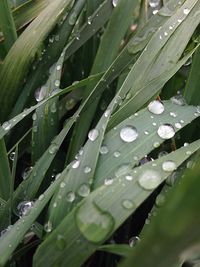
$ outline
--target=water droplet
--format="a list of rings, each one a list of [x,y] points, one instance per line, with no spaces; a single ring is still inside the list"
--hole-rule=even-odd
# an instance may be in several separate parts
[[[11,128],[11,124],[9,122],[5,122],[2,124],[2,128],[6,131],[10,130]]]
[[[41,194],[38,199],[41,201],[45,198],[45,195],[43,194]]]
[[[115,176],[118,177],[123,176],[121,175],[127,174],[128,171],[129,173],[130,169],[130,165],[126,164],[120,166],[119,167],[115,172]]]
[[[58,248],[58,249],[62,250],[66,247],[66,243],[65,238],[61,235],[57,235],[56,241],[56,245]]]
[[[57,206],[57,202],[54,202],[53,204],[53,208],[56,208]]]
[[[112,3],[113,7],[116,7],[118,3],[118,0],[112,0]]]
[[[79,167],[80,163],[80,161],[79,160],[75,160],[72,164],[72,168],[75,169],[77,169]]]
[[[138,136],[138,133],[136,128],[132,126],[127,126],[123,128],[122,128],[120,132],[120,135],[121,139],[125,142],[132,142],[136,140]]]
[[[89,185],[85,184],[83,184],[79,187],[78,192],[78,194],[82,197],[87,197],[88,196],[90,192],[90,188]]]
[[[148,131],[144,131],[145,135],[149,135],[149,132]]]
[[[159,127],[157,132],[159,136],[163,139],[168,139],[172,138],[175,134],[175,132],[173,126],[169,124],[164,124]]]
[[[150,7],[154,8],[158,6],[159,6],[160,2],[160,0],[149,0],[149,3]]]
[[[113,182],[113,178],[107,178],[104,180],[104,184],[107,185],[111,185]]]
[[[111,110],[109,109],[107,109],[104,114],[104,115],[106,118],[110,116],[111,112]]]
[[[161,151],[160,153],[159,151],[158,158],[168,155],[167,154],[169,153],[166,151]]]
[[[153,13],[152,11],[153,15],[157,14],[159,10],[155,9],[154,11],[153,9]]]
[[[43,100],[44,100],[45,96],[46,96],[47,90],[46,86],[42,86],[36,90],[35,93],[35,98],[37,102],[39,102]]]
[[[132,247],[136,246],[137,243],[140,242],[140,238],[137,236],[133,236],[135,237],[130,238],[129,242],[129,246]]]
[[[74,98],[70,98],[66,100],[65,106],[66,110],[70,110],[74,108],[76,104],[76,102]]]
[[[178,129],[181,129],[182,127],[183,126],[179,123],[175,123],[175,127]]]
[[[148,110],[152,113],[158,115],[158,114],[162,114],[164,111],[164,106],[160,101],[156,100],[155,100],[151,102],[150,102],[148,106]]]
[[[161,145],[160,144],[159,142],[154,142],[153,146],[155,147],[153,148],[157,148]]]
[[[20,217],[27,215],[30,211],[34,204],[34,202],[32,201],[24,201],[20,203],[19,203],[17,207],[18,215]]]
[[[50,108],[50,111],[53,113],[55,113],[57,110],[56,102],[53,102],[53,103]]]
[[[66,183],[65,182],[61,182],[60,184],[60,188],[64,188],[66,185]]]
[[[22,176],[23,180],[27,179],[27,178],[30,174],[33,168],[34,167],[29,167],[25,168],[22,174]]]
[[[132,181],[133,180],[133,176],[129,174],[125,176],[125,179],[128,181]]]
[[[184,14],[187,15],[189,14],[190,10],[189,8],[184,8],[183,11]]]
[[[107,154],[108,153],[108,149],[107,146],[103,145],[104,146],[101,146],[100,150],[100,154]]]
[[[84,173],[90,173],[91,171],[91,167],[87,166],[84,168]]]
[[[156,188],[157,188],[157,187],[161,182],[162,181],[161,178],[160,174],[158,172],[151,170],[146,170],[145,172],[140,175],[142,176],[140,176],[138,181],[141,187],[147,190],[152,190]]]
[[[126,209],[133,209],[135,206],[133,202],[130,200],[126,199],[122,201],[122,206]]]
[[[60,80],[55,80],[55,86],[58,87],[60,86]]]
[[[157,196],[155,203],[157,207],[159,207],[163,206],[164,202],[165,204],[165,199],[164,195],[161,194]]]
[[[179,94],[177,95],[172,97],[171,99],[172,103],[183,106],[184,105],[186,105],[186,101],[185,100],[181,94]]]
[[[175,170],[176,170],[177,167],[175,162],[168,160],[170,161],[163,162],[162,167],[163,170],[167,172],[171,172]]]
[[[36,111],[32,116],[32,120],[34,121],[38,118],[37,117]]]
[[[15,152],[14,151],[10,153],[9,156],[10,160],[13,161],[14,161],[15,156]]]
[[[94,141],[98,138],[99,134],[99,131],[96,129],[92,129],[88,134],[88,136],[89,140]]]
[[[61,65],[57,65],[56,69],[58,70],[56,71],[60,71],[61,69]]]
[[[48,233],[50,233],[52,230],[53,229],[52,224],[49,220],[44,226],[44,231]]]
[[[117,158],[122,154],[118,151],[115,151],[113,155],[114,155],[115,158]]]
[[[107,239],[109,235],[112,231],[114,226],[114,220],[112,216],[107,212],[101,210],[101,208],[97,206],[97,205],[90,202],[84,202],[78,209],[75,215],[76,222],[78,227],[80,231],[87,240],[93,243],[101,243]],[[89,215],[88,213],[89,210]]]
[[[87,22],[90,26],[92,23],[92,17],[88,17]]]
[[[52,145],[50,146],[48,151],[49,151],[50,154],[55,154],[58,150],[58,146],[54,144],[50,144]]]
[[[69,202],[73,202],[75,199],[75,193],[71,191],[67,193],[66,200]]]
[[[170,112],[170,116],[175,117],[177,117],[177,114],[174,112]]]

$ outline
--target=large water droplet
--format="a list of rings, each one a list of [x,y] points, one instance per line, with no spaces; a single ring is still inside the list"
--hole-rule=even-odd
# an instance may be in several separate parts
[[[99,134],[99,131],[96,129],[92,129],[88,134],[88,136],[89,140],[94,141],[98,138]]]
[[[140,175],[142,176],[140,176],[138,181],[141,187],[147,190],[152,190],[156,188],[157,188],[157,187],[161,182],[161,177],[159,173],[155,171],[151,170],[146,170],[145,172]]]
[[[158,114],[162,114],[164,111],[164,106],[160,101],[156,100],[155,100],[151,102],[150,102],[148,106],[148,110],[152,113],[158,115]]]
[[[34,204],[34,202],[32,201],[24,201],[20,203],[19,203],[17,207],[19,217],[21,217],[27,215],[30,211]]]
[[[112,216],[107,212],[106,211],[102,211],[96,204],[89,202],[85,202],[84,204],[79,207],[77,211],[75,216],[77,225],[80,231],[86,239],[93,243],[98,243],[102,242],[107,239],[109,234],[112,232],[114,225],[114,220]]]
[[[79,187],[78,192],[78,194],[82,197],[87,197],[88,196],[90,192],[90,188],[89,185],[85,184],[83,184]]]
[[[175,132],[173,126],[169,124],[164,124],[159,127],[157,132],[159,136],[163,139],[168,139],[172,138],[175,134]]]
[[[177,167],[175,162],[168,160],[170,161],[167,161],[163,162],[162,167],[163,170],[167,172],[171,172],[175,170],[176,170]]]
[[[138,136],[138,133],[136,128],[132,126],[127,126],[123,128],[122,128],[120,132],[120,135],[121,139],[125,142],[132,142],[136,140]]]

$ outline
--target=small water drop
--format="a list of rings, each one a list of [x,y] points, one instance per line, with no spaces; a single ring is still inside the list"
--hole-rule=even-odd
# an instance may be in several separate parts
[[[111,185],[113,182],[113,178],[107,178],[104,180],[104,184],[107,185]]]
[[[60,71],[61,69],[61,65],[57,65],[56,68],[57,71]]]
[[[179,94],[177,95],[172,97],[171,99],[172,103],[183,106],[184,105],[186,105],[186,101],[185,100],[181,94]]]
[[[119,166],[117,170],[115,172],[115,176],[118,177],[123,176],[121,175],[127,174],[128,171],[129,173],[130,169],[130,165],[126,164]]]
[[[38,118],[37,117],[36,111],[32,116],[32,120],[34,121]]]
[[[152,113],[158,115],[163,113],[164,111],[164,106],[160,101],[156,100],[155,100],[151,102],[150,102],[148,106],[148,110]]]
[[[55,113],[57,110],[56,102],[53,102],[50,108],[50,111],[53,113]]]
[[[139,183],[141,187],[147,190],[152,190],[156,188],[157,188],[157,187],[161,182],[162,181],[161,178],[160,174],[158,172],[151,170],[147,170],[143,173],[142,173],[138,180]]]
[[[2,124],[2,128],[6,131],[10,130],[11,128],[11,123],[9,122],[5,122]]]
[[[165,201],[165,196],[161,194],[157,196],[155,203],[157,207],[160,207],[164,205]]]
[[[121,129],[120,134],[121,139],[125,142],[129,142],[128,143],[132,142],[136,140],[138,136],[138,133],[136,128],[132,126],[125,126],[125,127]]]
[[[160,144],[159,142],[154,142],[153,146],[155,147],[153,148],[157,148],[161,145]]]
[[[170,112],[170,116],[175,117],[177,117],[177,114],[174,112]]]
[[[44,231],[48,233],[50,233],[52,230],[53,229],[52,224],[49,220],[44,226]]]
[[[55,86],[58,87],[60,86],[60,80],[55,80]]]
[[[58,150],[58,146],[55,144],[51,144],[48,151],[49,151],[50,154],[55,154]]]
[[[129,174],[125,176],[125,179],[128,181],[132,181],[133,180],[133,176]]]
[[[66,185],[66,183],[65,182],[61,182],[60,184],[60,188],[64,188]]]
[[[45,198],[45,195],[43,194],[41,194],[38,199],[41,201]]]
[[[168,161],[163,162],[162,167],[163,170],[167,172],[171,172],[175,170],[176,170],[177,167],[175,162],[174,162],[170,160]]]
[[[79,160],[75,160],[72,164],[72,168],[75,169],[77,169],[79,167],[80,163],[80,161]]]
[[[101,146],[100,150],[100,154],[104,154],[103,155],[108,153],[109,150],[108,150],[107,146],[103,145],[104,146]]]
[[[183,11],[184,14],[187,15],[190,13],[190,9],[188,8],[184,8]]]
[[[104,115],[106,118],[110,116],[111,112],[111,110],[109,109],[107,109],[104,114]]]
[[[35,91],[35,98],[37,102],[42,102],[40,101],[44,100],[45,96],[46,96],[47,90],[46,86],[42,85],[44,86],[42,86]]]
[[[182,127],[182,126],[178,121],[176,124],[175,122],[175,126],[177,129],[181,129]]]
[[[157,132],[159,136],[163,139],[168,139],[172,138],[175,134],[175,132],[173,126],[169,124],[164,124],[160,126],[159,127]]]
[[[88,136],[89,140],[94,141],[98,138],[99,134],[99,131],[96,129],[92,129],[88,134]]]
[[[9,159],[12,161],[14,161],[15,156],[15,152],[14,151],[9,154]]]
[[[92,17],[88,17],[87,22],[90,26],[92,23]]]
[[[90,189],[89,185],[85,184],[83,184],[79,187],[78,192],[79,196],[83,197],[87,197],[88,196],[90,192]]]
[[[34,167],[29,167],[25,168],[22,174],[22,176],[23,180],[27,179],[27,178],[30,174],[33,168]]]
[[[135,237],[131,237],[129,241],[129,246],[132,247],[136,246],[139,241],[140,243],[140,238],[137,236],[133,236]]]
[[[69,192],[68,192],[66,196],[66,200],[69,202],[73,202],[75,199],[75,193],[71,191]]]
[[[130,210],[128,209],[133,209],[135,207],[134,203],[130,200],[128,199],[126,199],[122,201],[122,205],[124,208]]]
[[[84,169],[84,173],[90,173],[92,169],[90,168],[92,167],[86,166]]]
[[[116,158],[120,157],[121,153],[119,151],[115,151],[113,155],[114,155],[115,159]]]

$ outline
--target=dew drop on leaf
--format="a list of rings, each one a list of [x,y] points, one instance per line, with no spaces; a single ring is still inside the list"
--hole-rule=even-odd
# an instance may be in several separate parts
[[[111,185],[113,182],[113,178],[107,178],[104,180],[104,184],[107,185]]]
[[[108,150],[107,146],[103,145],[104,146],[101,146],[100,150],[100,154],[104,154],[103,155],[108,153],[109,150]]]
[[[11,128],[11,123],[7,122],[5,122],[2,124],[2,128],[6,131],[10,130]]]
[[[140,242],[140,238],[137,236],[133,236],[135,237],[131,237],[129,240],[129,246],[132,247],[136,246],[137,243]]]
[[[91,167],[87,166],[84,168],[84,173],[90,173],[91,171]]]
[[[14,161],[15,153],[14,151],[9,154],[9,159],[12,161]]]
[[[99,134],[99,131],[96,129],[92,129],[88,134],[88,136],[89,140],[94,141],[98,138]]]
[[[168,161],[163,162],[162,167],[163,170],[167,172],[171,172],[175,170],[176,170],[177,167],[175,162],[170,160]]]
[[[112,0],[112,3],[113,7],[116,7],[118,3],[118,0]]]
[[[34,202],[32,201],[24,201],[20,203],[19,203],[17,207],[17,209],[19,217],[21,217],[27,215],[30,211],[34,204]]]
[[[133,209],[135,207],[134,203],[130,200],[128,199],[126,199],[122,201],[122,205],[124,208],[130,210],[128,209]]]
[[[120,134],[121,139],[125,142],[132,142],[136,140],[138,136],[138,133],[136,128],[132,126],[125,126],[125,127],[121,129]]]
[[[82,197],[87,197],[88,196],[90,192],[90,188],[89,185],[85,184],[83,184],[79,187],[78,191],[78,195]]]
[[[80,163],[80,161],[78,160],[76,160],[72,162],[72,167],[73,169],[77,169],[79,167]]]
[[[48,221],[44,226],[44,230],[45,232],[50,233],[52,230],[53,229],[51,221]]]
[[[151,102],[150,102],[148,106],[148,110],[152,113],[158,115],[158,114],[162,114],[164,111],[164,106],[160,101],[156,100],[155,100]]]
[[[168,139],[172,138],[175,134],[175,132],[173,126],[169,124],[164,124],[160,126],[159,127],[157,132],[159,136],[163,139]]]
[[[160,3],[160,0],[149,0],[149,6],[153,8],[158,7]]]
[[[138,180],[140,186],[145,189],[148,190],[152,190],[156,188],[157,188],[157,187],[161,182],[161,178],[160,174],[156,171],[151,170],[147,170],[143,172],[140,176]]]
[[[69,202],[73,202],[75,199],[75,193],[71,191],[69,192],[68,192],[66,196],[66,200]]]

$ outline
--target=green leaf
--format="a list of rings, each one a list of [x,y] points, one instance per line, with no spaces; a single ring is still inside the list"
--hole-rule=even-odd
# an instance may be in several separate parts
[[[100,251],[104,251],[106,252],[115,254],[122,257],[127,257],[133,250],[133,248],[126,244],[108,244],[110,245],[105,245],[101,246],[98,250]]]
[[[52,195],[57,188],[60,182],[61,182],[59,179],[50,185],[50,186],[35,202],[33,207],[28,214],[22,217],[14,224],[12,228],[3,235],[1,236],[0,241],[0,266],[4,266],[12,254],[15,249],[18,245],[23,239],[25,234],[30,228],[32,224],[36,219],[48,202],[52,196]]]
[[[41,48],[43,43],[48,36],[48,35],[53,28],[67,11],[71,8],[72,0],[57,0],[48,5],[30,25],[26,29],[20,36],[12,47],[4,61],[4,64],[1,70],[0,75],[0,87],[2,88],[0,96],[1,101],[0,102],[2,108],[1,117],[1,121],[6,118],[9,114],[13,105],[16,100],[18,94],[30,67],[34,60],[37,52]],[[12,88],[12,95],[10,92],[10,88]]]
[[[185,171],[184,176],[179,184],[171,190],[167,196],[167,200],[165,203],[164,208],[157,211],[157,215],[153,218],[151,223],[142,234],[141,238],[142,240],[130,255],[128,259],[121,266],[125,267],[130,266],[134,263],[135,267],[149,266],[150,267],[156,266],[165,267],[172,266],[179,261],[179,255],[189,252],[189,249],[199,241],[199,236],[200,232],[199,226],[200,220],[199,211],[199,169],[199,159],[194,169]],[[146,255],[144,258],[144,251],[146,251]]]
[[[183,147],[174,152],[160,158],[154,161],[133,169],[127,173],[115,179],[108,185],[104,185],[94,191],[66,216],[55,230],[47,238],[39,247],[34,257],[33,266],[39,267],[45,264],[64,266],[79,266],[110,236],[137,208],[155,189],[161,183],[172,173],[172,169],[164,171],[163,166],[163,162],[173,161],[176,167],[180,166],[188,157],[200,148],[200,142],[199,140],[186,147]],[[61,244],[60,239],[62,242],[62,247]]]

